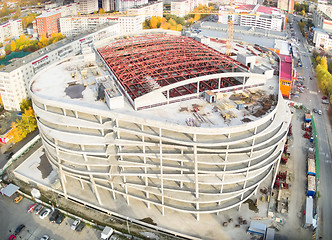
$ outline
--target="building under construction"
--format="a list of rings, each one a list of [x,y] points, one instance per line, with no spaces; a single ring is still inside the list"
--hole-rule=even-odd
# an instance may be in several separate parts
[[[135,209],[156,206],[164,216],[169,211],[193,214],[198,220],[201,214],[218,213],[240,205],[257,192],[261,183],[277,172],[290,121],[290,112],[279,90],[279,57],[254,45],[236,44],[231,57],[224,55],[217,39],[202,40],[181,36],[171,31],[158,32],[145,30],[141,35],[112,37],[96,43],[93,47],[94,53],[69,58],[53,64],[36,75],[30,85],[30,92],[46,156],[57,172],[61,184],[57,191],[63,193],[64,197],[78,200],[87,205],[98,206],[106,211],[116,212],[119,204],[125,201],[128,208]]]

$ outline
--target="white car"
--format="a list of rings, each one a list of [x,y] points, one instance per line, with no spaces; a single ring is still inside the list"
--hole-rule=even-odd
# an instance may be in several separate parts
[[[76,230],[77,226],[79,225],[81,221],[79,219],[75,219],[75,221],[71,224],[71,228],[72,230]]]
[[[40,214],[40,218],[43,219],[47,217],[51,212],[51,209],[47,209],[43,210]]]
[[[318,114],[321,115],[322,113],[322,111],[320,110],[318,110]]]
[[[49,238],[49,236],[48,235],[44,235],[41,239],[40,237],[40,240],[48,240]]]

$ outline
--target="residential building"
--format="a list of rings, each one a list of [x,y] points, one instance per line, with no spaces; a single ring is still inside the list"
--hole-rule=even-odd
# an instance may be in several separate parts
[[[54,62],[69,56],[73,56],[81,53],[84,46],[93,42],[104,38],[108,36],[118,35],[120,32],[120,25],[117,23],[110,23],[108,27],[102,26],[97,26],[97,29],[92,32],[86,32],[73,39],[64,39],[60,41],[41,49],[22,58],[17,59],[10,64],[0,69],[0,95],[6,110],[13,110],[20,111],[20,104],[22,100],[28,97],[27,87],[31,79],[34,75],[45,67]]]
[[[134,7],[131,8],[127,10],[128,14],[131,15],[137,15],[144,16],[146,20],[147,19],[150,19],[152,16],[163,17],[163,3],[162,1],[159,1],[155,2],[147,3],[147,4]]]
[[[71,16],[76,15],[78,14],[79,4],[77,3],[72,3],[70,4],[53,8],[46,10],[48,11],[43,11],[42,14],[49,12],[52,12],[57,11],[61,13],[61,17]]]
[[[57,11],[49,11],[51,12],[47,12],[37,17],[33,23],[35,26],[35,28],[37,31],[38,36],[41,37],[45,32],[47,36],[53,35],[51,34],[55,33],[55,34],[60,32],[59,19],[61,17],[61,13]]]
[[[117,0],[119,1],[115,1],[116,5],[116,11],[124,12],[131,8],[143,5],[148,4],[148,0]]]
[[[98,5],[98,0],[74,0],[74,2],[79,4],[79,13],[82,14],[89,14],[99,10]]]
[[[332,31],[332,6],[323,4],[318,4],[317,7],[317,9],[313,11],[313,24],[314,24],[316,28],[320,28],[323,30],[328,31]]]
[[[277,4],[277,8],[279,8],[281,10],[285,11],[289,13],[293,13],[294,9],[294,0],[278,0]]]
[[[190,12],[194,10],[194,8],[195,8],[201,4],[206,6],[208,5],[208,1],[204,0],[177,0],[171,2],[171,14],[177,15],[178,16],[183,17],[189,13]]]
[[[67,36],[77,35],[83,32],[88,30],[92,30],[99,25],[117,22],[120,24],[120,28],[122,33],[124,34],[142,30],[142,24],[144,21],[144,16],[137,15],[137,16],[126,15],[116,14],[99,14],[97,15],[93,15],[87,16],[83,15],[61,18],[60,21],[60,25],[61,33]]]
[[[15,37],[19,37],[23,32],[22,22],[19,18],[19,20],[11,20],[1,25],[0,26],[0,43],[2,43],[6,40],[8,40]]]
[[[320,48],[320,47],[326,50],[330,50],[332,47],[332,32],[328,32],[322,29],[318,28],[314,28],[314,31],[313,42],[315,45],[315,47]]]
[[[286,15],[281,12],[280,9],[271,7],[262,6],[258,4],[256,5],[238,4],[240,5],[236,5],[234,12],[235,14],[231,16],[232,20],[233,20],[235,25],[250,27],[266,30],[273,31],[282,31],[285,29],[287,20],[286,19]],[[229,6],[224,6],[220,8],[219,15],[219,22],[224,24],[228,23],[229,10]]]
[[[115,5],[116,1],[114,0],[102,0],[102,8],[103,8],[105,12],[111,11],[115,11],[116,7],[116,3]]]

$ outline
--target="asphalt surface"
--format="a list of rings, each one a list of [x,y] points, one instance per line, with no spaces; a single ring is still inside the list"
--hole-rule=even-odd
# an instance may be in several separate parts
[[[298,69],[299,73],[304,77],[304,84],[307,88],[306,92],[301,95],[298,101],[303,103],[308,108],[312,110],[314,108],[322,110],[322,115],[314,114],[315,124],[317,131],[318,146],[319,154],[320,176],[318,187],[320,197],[318,199],[319,224],[317,237],[321,236],[325,239],[331,239],[332,233],[332,228],[330,227],[332,220],[332,206],[331,201],[332,197],[332,193],[330,185],[332,182],[332,172],[331,149],[331,127],[328,118],[328,104],[322,104],[322,95],[317,86],[317,79],[313,76],[315,76],[314,70],[311,63],[310,55],[307,50],[307,46],[295,21],[293,25],[297,37],[301,40],[300,47],[300,56],[302,61],[303,67]],[[313,80],[309,80],[311,76]]]
[[[59,225],[54,223],[49,222],[49,215],[44,219],[40,219],[39,215],[35,215],[34,213],[27,213],[27,209],[33,202],[25,198],[17,204],[13,202],[13,199],[4,196],[0,196],[0,214],[1,218],[0,225],[0,239],[8,239],[9,237],[21,223],[26,226],[22,231],[17,237],[16,239],[25,240],[39,240],[42,236],[46,234],[51,238],[58,240],[73,239],[88,239],[90,240],[99,239],[101,231],[92,228],[87,225],[81,232],[77,232],[70,229],[70,226],[74,220],[68,217],[65,218],[63,222]]]

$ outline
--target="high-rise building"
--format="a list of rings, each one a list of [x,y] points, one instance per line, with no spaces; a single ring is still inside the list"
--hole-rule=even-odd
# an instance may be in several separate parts
[[[37,19],[32,23],[35,25],[35,28],[37,31],[38,36],[42,36],[45,32],[48,37],[54,33],[58,33],[60,32],[59,19],[61,17],[61,13],[58,11],[49,11],[51,12],[47,12],[35,18]]]
[[[262,6],[258,4],[257,5],[238,4],[234,11],[235,15],[231,15],[235,25],[258,28],[259,29],[275,31],[282,31],[285,27],[286,20],[286,16],[277,8]],[[228,6],[223,6],[225,7],[220,8],[219,15],[219,22],[224,24],[228,24]],[[242,14],[247,13],[249,14]]]
[[[79,4],[77,3],[72,3],[70,4],[54,8],[48,9],[47,11],[43,11],[42,14],[49,12],[52,12],[57,11],[61,13],[61,17],[71,16],[73,15],[77,15],[79,9]]]
[[[23,34],[22,22],[19,18],[19,20],[16,20],[10,21],[1,25],[0,26],[0,41],[1,43],[14,37],[17,37]]]
[[[67,36],[72,36],[80,34],[84,32],[92,30],[98,25],[113,23],[119,22],[120,24],[121,33],[125,34],[134,32],[142,30],[142,25],[144,21],[144,16],[138,15],[133,15],[107,14],[97,15],[92,16],[86,15],[74,16],[62,18],[60,20],[60,25],[61,33]]]
[[[131,15],[137,15],[144,16],[145,19],[150,19],[152,16],[163,17],[163,2],[161,1],[156,1],[158,2],[153,2],[143,5],[131,8],[127,10],[128,14]]]
[[[79,3],[79,13],[82,14],[89,14],[99,10],[98,5],[98,0],[76,0],[73,2],[78,3]]]
[[[120,32],[120,25],[117,23],[112,23],[106,27],[101,26],[92,33],[85,33],[76,37],[75,39],[64,39],[39,50],[24,57],[17,59],[8,65],[0,69],[0,95],[5,109],[8,110],[20,111],[20,104],[22,100],[28,97],[27,87],[32,77],[45,67],[57,61],[67,57],[76,55],[82,52],[83,47],[90,43],[92,43],[96,40],[102,39],[108,36],[118,35]]]
[[[286,11],[290,13],[293,13],[294,9],[294,0],[278,0],[277,7],[282,10]]]
[[[105,11],[106,12],[111,11],[115,11],[116,9],[116,7],[115,0],[102,0],[102,7]]]

